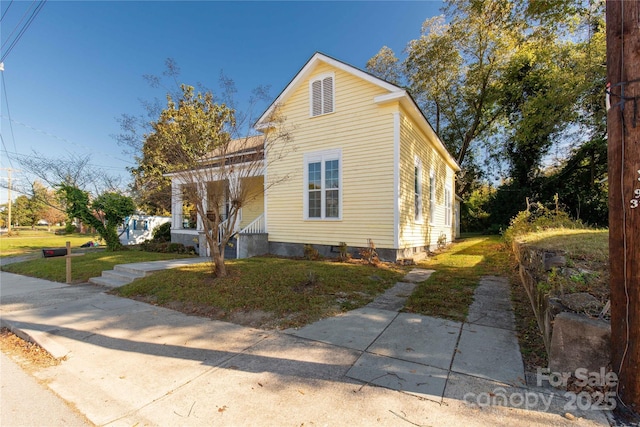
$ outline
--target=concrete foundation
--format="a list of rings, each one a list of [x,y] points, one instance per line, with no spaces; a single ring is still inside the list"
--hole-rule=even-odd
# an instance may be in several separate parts
[[[268,233],[243,233],[238,235],[237,245],[238,243],[238,258],[247,258],[255,256],[264,255],[269,253]]]
[[[417,261],[425,258],[428,253],[428,248],[424,246],[400,249],[386,248],[376,248],[379,260],[387,262],[395,262],[401,259],[409,258]],[[304,257],[304,244],[298,243],[274,242],[269,240],[269,253],[276,255],[290,257]],[[317,250],[320,256],[327,258],[334,258],[339,256],[340,252],[338,245],[324,245],[312,244],[313,248]],[[364,247],[353,247],[349,246],[348,253],[355,259],[361,258],[360,251]]]

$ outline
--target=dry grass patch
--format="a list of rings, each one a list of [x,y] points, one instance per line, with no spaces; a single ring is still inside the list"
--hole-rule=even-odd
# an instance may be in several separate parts
[[[298,327],[338,313],[364,306],[385,290],[396,283],[403,275],[404,271],[394,266],[383,265],[376,267],[353,263],[295,260],[272,257],[261,257],[227,261],[229,276],[224,278],[216,278],[211,275],[210,264],[201,264],[158,272],[113,291],[119,295],[137,299],[196,315],[234,322],[254,327],[273,328]]]
[[[32,372],[48,367],[60,364],[60,361],[52,356],[42,348],[36,344],[22,339],[5,328],[0,329],[0,348],[4,353],[8,355],[25,370]]]

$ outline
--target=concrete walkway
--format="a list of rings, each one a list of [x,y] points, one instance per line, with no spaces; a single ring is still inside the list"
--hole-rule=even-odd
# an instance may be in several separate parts
[[[417,271],[366,307],[300,328],[281,332],[259,330],[188,315],[104,293],[104,288],[91,285],[66,285],[0,272],[1,324],[40,343],[55,356],[65,359],[61,365],[41,370],[35,375],[97,425],[412,425],[609,425],[603,413],[565,410],[567,402],[557,390],[527,389],[509,301],[507,283],[497,277],[482,279],[466,323],[397,312],[415,285],[408,279],[430,273]],[[488,406],[478,397],[506,395],[506,406]],[[539,397],[537,402],[517,400],[514,396],[526,397],[528,392]],[[579,418],[571,420],[563,416],[568,412]]]
[[[505,279],[494,277],[484,277],[475,293],[475,300],[470,309],[468,322],[463,323],[431,317],[376,308],[382,305],[378,299],[367,306],[336,317],[325,319],[297,330],[284,330],[289,334],[363,352],[351,369],[347,372],[347,376],[364,382],[411,393],[424,398],[440,401],[445,397],[459,398],[460,390],[455,385],[460,382],[468,383],[480,379],[496,382],[496,386],[525,387],[525,374],[515,329],[514,318],[509,297],[509,286]],[[395,286],[410,294],[412,290],[409,283],[400,283]]]

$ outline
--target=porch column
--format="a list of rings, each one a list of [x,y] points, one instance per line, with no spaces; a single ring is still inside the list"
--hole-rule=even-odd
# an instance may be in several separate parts
[[[180,184],[179,184],[174,177],[171,182],[171,209],[172,223],[171,227],[173,230],[182,229],[183,217],[183,211],[182,206],[183,202],[182,197],[182,189]]]

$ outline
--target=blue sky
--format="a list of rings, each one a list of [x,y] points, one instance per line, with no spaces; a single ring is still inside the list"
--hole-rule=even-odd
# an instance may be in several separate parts
[[[275,98],[315,51],[319,51],[360,68],[386,44],[399,55],[409,41],[419,37],[421,26],[425,19],[441,13],[442,2],[432,1],[391,2],[343,1],[232,2],[212,1],[181,2],[173,1],[76,1],[72,2],[49,0],[4,61],[0,130],[4,143],[0,150],[0,167],[20,168],[17,158],[37,152],[48,157],[63,158],[69,153],[92,154],[92,164],[114,175],[130,176],[125,167],[134,165],[112,136],[120,131],[117,119],[122,113],[137,114],[144,112],[140,101],[164,97],[164,90],[150,88],[143,78],[144,74],[162,74],[166,58],[173,58],[181,68],[181,82],[194,85],[199,83],[216,90],[221,70],[236,82],[239,102],[246,99],[252,89],[260,85],[271,85],[270,95]],[[1,9],[4,16],[0,25],[2,43],[10,42],[17,33],[11,33],[33,2],[2,0]],[[4,188],[0,193],[0,203],[6,203],[7,196]],[[0,177],[7,177],[7,172],[0,169]]]

